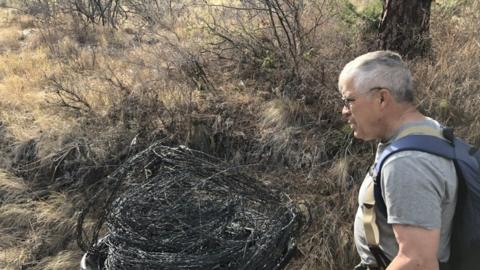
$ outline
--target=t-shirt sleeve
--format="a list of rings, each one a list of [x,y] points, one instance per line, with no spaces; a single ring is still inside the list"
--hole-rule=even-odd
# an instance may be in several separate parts
[[[442,199],[445,191],[441,179],[445,178],[440,169],[435,166],[435,161],[438,157],[416,151],[404,151],[393,155],[385,161],[382,170],[382,178],[381,183],[383,196],[387,210],[388,217],[387,222],[390,224],[400,224],[413,225],[429,229],[437,229],[441,227],[442,207]]]

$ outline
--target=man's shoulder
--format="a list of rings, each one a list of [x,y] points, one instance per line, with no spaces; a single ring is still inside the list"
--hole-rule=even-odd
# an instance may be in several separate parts
[[[391,155],[384,161],[382,170],[398,167],[402,167],[407,165],[411,168],[422,167],[428,166],[429,167],[433,167],[442,170],[446,169],[447,170],[454,169],[453,161],[447,158],[418,150],[406,150],[395,153]]]
[[[419,161],[420,163],[424,163],[421,161],[436,161],[434,162],[440,161],[451,162],[453,161],[449,159],[444,157],[429,153],[419,150],[403,150],[405,151],[400,151],[392,154],[384,161],[384,165],[388,163],[390,163],[395,162],[393,163],[402,162],[412,162]]]
[[[406,150],[393,154],[385,160],[382,170],[382,176],[387,176],[391,175],[397,177],[408,178],[415,182],[420,180],[425,181],[430,181],[426,179],[442,179],[448,182],[456,183],[456,175],[455,166],[452,160],[440,156],[416,150]],[[432,181],[437,183],[439,181]]]

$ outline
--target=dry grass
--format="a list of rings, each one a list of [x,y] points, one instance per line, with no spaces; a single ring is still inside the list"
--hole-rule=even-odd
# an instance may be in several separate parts
[[[219,40],[191,25],[186,12],[173,27],[173,31],[140,29],[131,20],[118,31],[98,26],[85,27],[66,17],[61,18],[63,24],[22,33],[36,24],[34,19],[0,8],[0,119],[5,132],[15,140],[10,148],[34,138],[38,143],[37,164],[43,164],[47,172],[57,165],[55,158],[62,157],[62,150],[74,145],[88,145],[89,149],[63,160],[62,166],[73,171],[64,172],[72,175],[83,166],[113,165],[138,150],[129,144],[134,137],[141,148],[154,139],[167,137],[176,143],[187,143],[240,164],[257,163],[264,166],[256,173],[274,188],[283,190],[295,199],[308,205],[312,217],[310,228],[300,236],[298,255],[287,269],[349,269],[358,259],[352,244],[352,223],[359,183],[374,153],[374,146],[352,140],[351,131],[341,122],[338,95],[335,88],[338,71],[347,61],[369,49],[367,40],[361,38],[355,25],[348,29],[335,12],[341,12],[341,5],[333,0],[325,17],[331,16],[309,41],[312,47],[301,57],[299,75],[302,80],[297,93],[286,93],[282,87],[289,67],[280,65],[281,59],[272,58],[271,66],[257,64],[268,60],[268,53],[248,59],[251,55],[238,50],[231,54],[218,52],[220,56],[233,56],[231,61],[215,57],[209,44]],[[451,126],[471,142],[480,145],[480,119],[476,109],[480,106],[480,63],[479,1],[436,1],[432,14],[433,53],[430,59],[417,59],[410,62],[420,94],[419,105],[423,111]],[[75,211],[85,203],[84,195],[58,188],[51,190],[32,190],[33,180],[15,177],[6,171],[0,171],[0,269],[77,269],[81,254],[74,242]],[[51,94],[60,87],[72,91],[85,103],[69,101],[68,106],[56,106],[59,97]],[[216,88],[209,88],[199,75],[202,70]],[[96,178],[92,178],[85,190],[94,189]],[[312,24],[311,14],[307,12],[304,19]],[[89,220],[86,224],[90,231],[95,221]],[[202,65],[203,70],[194,69],[196,64]],[[71,105],[83,106],[83,110],[75,109]],[[240,24],[235,31],[243,30]]]
[[[4,28],[0,29],[0,52],[11,51],[17,51],[20,47],[19,39],[21,38],[21,32],[19,28],[15,26],[11,26],[13,27]]]
[[[68,251],[63,251],[54,256],[49,256],[42,259],[35,266],[30,269],[35,270],[50,270],[71,269],[79,269],[79,259],[83,254],[78,250],[74,251],[70,251],[66,250]]]
[[[7,202],[11,200],[10,198],[14,198],[25,194],[28,190],[28,189],[23,179],[10,175],[12,174],[5,171],[1,170],[0,171],[0,189],[1,193],[0,197],[2,202]]]
[[[55,66],[49,60],[45,49],[39,49],[31,51],[13,52],[5,53],[0,56],[0,95],[1,103],[4,109],[0,113],[3,122],[7,124],[7,127],[10,133],[21,141],[30,139],[39,136],[42,131],[51,130],[56,123],[51,121],[50,117],[57,118],[44,109],[46,92],[45,88],[46,84],[46,76],[55,70]]]
[[[416,79],[420,93],[420,107],[429,114],[438,118],[447,125],[455,128],[460,136],[477,145],[480,144],[480,117],[476,110],[480,105],[480,97],[477,92],[480,87],[480,70],[480,32],[477,26],[480,22],[480,16],[475,12],[470,11],[480,8],[478,1],[473,1],[469,4],[465,4],[444,9],[439,8],[437,17],[433,17],[432,24],[432,35],[434,47],[434,60],[426,60],[413,63]]]
[[[22,266],[29,265],[33,266],[37,265],[35,269],[46,269],[47,265],[51,269],[73,269],[71,268],[62,268],[62,265],[72,265],[73,261],[78,265],[78,261],[81,255],[77,248],[73,246],[74,250],[63,253],[63,250],[70,249],[69,244],[74,238],[75,217],[72,205],[67,201],[65,195],[59,194],[55,194],[46,199],[38,201],[31,198],[25,198],[23,203],[17,200],[13,203],[3,204],[0,208],[0,231],[2,231],[1,243],[2,249],[0,256],[0,266],[7,268],[10,267],[18,269]],[[37,266],[38,262],[41,266]]]
[[[0,171],[0,269],[19,269],[23,266],[37,264],[37,260],[42,259],[41,267],[34,269],[46,269],[47,265],[53,269],[74,269],[72,268],[61,268],[62,265],[72,265],[73,261],[78,265],[79,253],[76,249],[62,253],[61,251],[66,249],[73,236],[75,221],[73,207],[64,194],[52,194],[49,198],[42,200],[32,198],[31,190],[22,179],[13,176],[8,172]],[[48,253],[50,257],[43,259]],[[65,258],[72,258],[76,255],[75,260]]]
[[[7,248],[2,250],[0,254],[0,266],[2,269],[9,270],[16,270],[21,268],[23,262],[27,261],[30,253],[29,249],[25,247],[14,247],[10,248]]]

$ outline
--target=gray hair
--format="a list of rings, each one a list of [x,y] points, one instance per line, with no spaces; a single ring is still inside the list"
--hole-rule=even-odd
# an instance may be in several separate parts
[[[339,88],[341,92],[342,83],[352,79],[353,85],[360,93],[364,93],[373,88],[379,87],[389,89],[397,102],[406,102],[413,103],[414,99],[413,81],[411,73],[399,54],[391,51],[375,51],[360,56],[348,63],[341,72],[339,78]]]

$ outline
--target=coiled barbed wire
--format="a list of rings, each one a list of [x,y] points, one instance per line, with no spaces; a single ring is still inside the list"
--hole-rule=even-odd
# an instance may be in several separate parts
[[[295,245],[295,235],[298,229],[298,220],[294,205],[285,196],[271,191],[259,181],[243,174],[212,157],[200,152],[183,147],[173,148],[156,144],[128,161],[125,167],[112,175],[116,178],[123,178],[124,190],[112,204],[106,222],[109,233],[103,240],[106,259],[103,269],[279,269],[283,267],[291,255]]]

